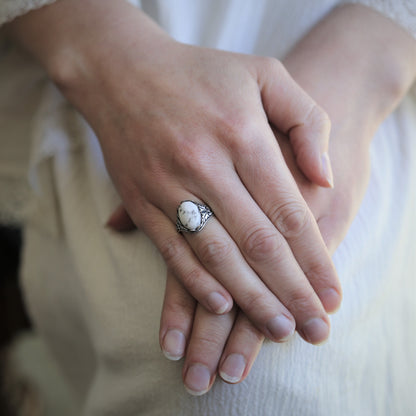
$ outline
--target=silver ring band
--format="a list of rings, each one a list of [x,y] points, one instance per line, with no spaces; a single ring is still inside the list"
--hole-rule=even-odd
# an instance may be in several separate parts
[[[180,203],[177,209],[177,219],[176,226],[178,232],[191,232],[196,233],[202,230],[205,226],[208,220],[214,215],[212,211],[209,206],[192,201],[186,200]]]

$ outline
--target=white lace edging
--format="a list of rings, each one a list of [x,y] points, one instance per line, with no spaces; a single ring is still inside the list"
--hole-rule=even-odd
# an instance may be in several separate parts
[[[362,4],[376,10],[394,21],[408,31],[412,36],[416,38],[416,0],[345,0],[341,3],[347,3]]]
[[[0,0],[0,26],[12,20],[17,17],[27,13],[32,10],[37,9],[44,6],[52,3],[57,0]]]

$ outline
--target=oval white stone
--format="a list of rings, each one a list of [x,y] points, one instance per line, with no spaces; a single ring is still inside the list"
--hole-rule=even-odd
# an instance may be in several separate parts
[[[185,227],[191,231],[195,231],[201,224],[201,215],[199,211],[198,206],[194,203],[190,201],[183,201],[178,208],[178,215],[179,219],[183,225]]]

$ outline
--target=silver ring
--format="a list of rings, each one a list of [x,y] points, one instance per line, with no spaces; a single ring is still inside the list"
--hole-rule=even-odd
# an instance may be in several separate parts
[[[214,215],[212,211],[209,206],[192,201],[186,200],[180,203],[177,209],[177,219],[176,226],[178,232],[193,232],[195,233],[201,231],[205,226],[208,220]]]

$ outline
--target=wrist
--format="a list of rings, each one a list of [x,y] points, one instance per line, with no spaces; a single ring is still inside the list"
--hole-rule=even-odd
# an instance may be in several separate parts
[[[296,80],[328,113],[335,128],[349,120],[359,125],[371,138],[378,126],[389,113],[393,111],[397,104],[406,93],[416,78],[416,41],[404,30],[389,19],[366,7],[357,5],[347,5],[334,10],[308,34],[298,44],[284,60],[286,66]]]
[[[164,42],[173,40],[139,9],[131,5],[126,0],[60,0],[56,2],[18,18],[6,26],[6,34],[34,56],[44,68],[53,82],[67,95],[74,95],[78,91],[85,91],[86,87],[100,81],[98,77],[113,65],[123,68],[123,63],[118,61],[119,55],[127,59],[129,54],[124,52],[134,47],[137,55],[145,59],[149,51],[154,50]]]

